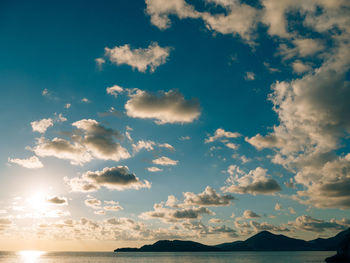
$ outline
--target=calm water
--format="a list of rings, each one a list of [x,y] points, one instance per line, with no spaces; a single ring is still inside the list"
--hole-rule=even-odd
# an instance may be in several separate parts
[[[51,252],[47,253],[35,251],[27,251],[23,252],[0,252],[0,262],[13,263],[80,263],[161,263],[275,263],[322,263],[326,257],[334,254],[334,252],[220,252],[204,252],[192,253],[188,252],[182,253],[118,253],[120,254],[97,252]]]

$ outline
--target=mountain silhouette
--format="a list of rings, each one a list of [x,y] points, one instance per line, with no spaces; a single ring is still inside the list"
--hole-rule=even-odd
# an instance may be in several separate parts
[[[171,240],[161,240],[149,245],[145,245],[140,248],[119,248],[113,251],[118,252],[193,252],[216,251],[333,251],[337,250],[345,238],[350,235],[350,230],[348,229],[339,233],[335,236],[327,239],[321,238],[308,241],[293,238],[283,235],[277,235],[267,231],[263,231],[243,241],[236,241],[229,243],[224,243],[213,246],[205,245],[197,242],[177,240],[169,241]]]

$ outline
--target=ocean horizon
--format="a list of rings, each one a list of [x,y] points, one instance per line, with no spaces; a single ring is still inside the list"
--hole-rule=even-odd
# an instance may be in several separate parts
[[[332,251],[303,251],[283,252],[279,251],[273,252],[260,252],[198,252],[121,252],[117,253],[109,252],[56,252],[34,251],[22,251],[14,252],[2,251],[0,254],[0,262],[7,263],[71,263],[75,262],[84,263],[96,263],[94,262],[105,263],[115,262],[122,263],[149,263],[153,262],[162,263],[178,263],[182,262],[187,263],[265,263],[281,262],[288,263],[299,263],[303,262],[312,263],[319,263],[324,262],[325,258],[334,254]]]

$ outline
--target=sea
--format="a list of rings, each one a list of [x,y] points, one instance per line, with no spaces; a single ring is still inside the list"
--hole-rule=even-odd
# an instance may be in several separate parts
[[[55,252],[33,251],[21,251],[19,252],[0,252],[0,262],[13,263],[113,263],[199,263],[321,263],[325,262],[325,258],[334,254],[334,252],[247,252],[170,252],[160,252],[156,253],[150,252],[124,252],[120,253],[102,252]]]

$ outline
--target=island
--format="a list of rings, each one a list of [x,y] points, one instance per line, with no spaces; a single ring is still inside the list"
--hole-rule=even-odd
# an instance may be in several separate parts
[[[262,231],[244,241],[237,241],[215,245],[205,245],[194,241],[174,240],[161,240],[149,245],[145,245],[139,248],[119,248],[114,250],[114,252],[214,252],[237,251],[337,251],[339,248],[344,246],[344,240],[348,240],[350,236],[350,230],[348,229],[339,233],[335,236],[327,239],[321,238],[308,241],[293,238],[283,235],[277,235],[267,231]]]

